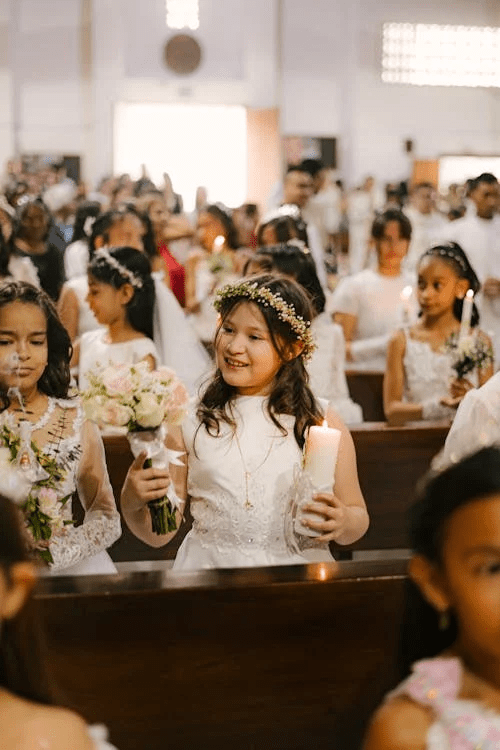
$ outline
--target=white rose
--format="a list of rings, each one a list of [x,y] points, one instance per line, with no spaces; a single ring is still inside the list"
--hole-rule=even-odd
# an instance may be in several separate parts
[[[142,394],[139,402],[135,408],[136,420],[139,425],[144,428],[155,428],[159,426],[163,419],[163,411],[161,408],[156,395],[149,393]]]

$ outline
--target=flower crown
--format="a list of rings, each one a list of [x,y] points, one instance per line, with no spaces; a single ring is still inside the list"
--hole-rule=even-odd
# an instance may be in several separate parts
[[[275,310],[279,319],[289,325],[291,329],[304,346],[300,356],[307,360],[311,357],[316,347],[310,329],[310,323],[296,313],[294,307],[286,302],[280,294],[271,292],[268,288],[258,286],[257,282],[238,282],[240,283],[226,285],[217,292],[214,304],[215,309],[220,312],[225,300],[237,298],[243,298],[260,303]]]
[[[94,256],[95,259],[100,260],[118,272],[121,277],[126,279],[135,288],[141,289],[144,283],[140,278],[116,259],[105,246],[95,251]]]

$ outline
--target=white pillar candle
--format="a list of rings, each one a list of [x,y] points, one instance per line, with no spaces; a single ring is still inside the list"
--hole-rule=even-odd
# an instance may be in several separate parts
[[[411,315],[411,305],[410,300],[413,292],[412,287],[408,285],[404,287],[400,295],[401,300],[403,309],[403,320],[405,325],[410,323]]]
[[[304,471],[308,473],[315,489],[329,492],[333,491],[335,470],[338,454],[341,435],[341,430],[329,427],[325,420],[321,426],[311,426],[308,432],[306,443],[304,465]]]
[[[469,289],[463,301],[463,305],[462,312],[460,329],[459,336],[459,340],[462,340],[468,336],[470,332],[470,327],[473,305],[474,297],[474,293],[472,289]]]

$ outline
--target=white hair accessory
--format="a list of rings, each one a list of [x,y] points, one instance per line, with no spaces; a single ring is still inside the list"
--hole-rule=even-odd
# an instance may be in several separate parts
[[[297,205],[293,204],[283,204],[277,208],[270,211],[264,216],[261,222],[261,225],[267,224],[271,221],[285,217],[289,217],[295,220],[301,220],[301,215],[300,210]]]
[[[86,236],[89,237],[91,236],[93,226],[96,220],[96,217],[92,216],[88,216],[85,220],[83,227],[83,231]]]
[[[105,246],[97,250],[94,254],[94,259],[101,260],[107,265],[114,269],[134,287],[140,289],[143,285],[143,281],[135,274],[116,259]]]

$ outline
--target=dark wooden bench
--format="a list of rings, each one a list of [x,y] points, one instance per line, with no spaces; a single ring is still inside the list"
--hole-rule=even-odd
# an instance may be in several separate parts
[[[377,371],[364,371],[346,370],[346,377],[351,399],[362,407],[364,420],[367,422],[380,422],[385,420],[385,416],[383,406],[383,372]]]
[[[359,550],[373,550],[408,548],[407,529],[407,512],[414,499],[416,484],[429,469],[432,459],[443,446],[449,429],[449,424],[441,422],[429,423],[419,422],[400,427],[390,427],[385,423],[367,423],[352,428],[351,433],[355,444],[360,484],[370,516],[370,527],[366,535],[349,548]]]
[[[357,750],[368,718],[386,691],[395,684],[394,657],[402,601],[405,565],[400,561],[373,564],[345,563],[244,570],[225,570],[176,575],[163,570],[108,577],[43,579],[38,596],[48,635],[50,664],[68,702],[92,722],[104,722],[119,750],[193,750],[199,748],[219,750]]]

